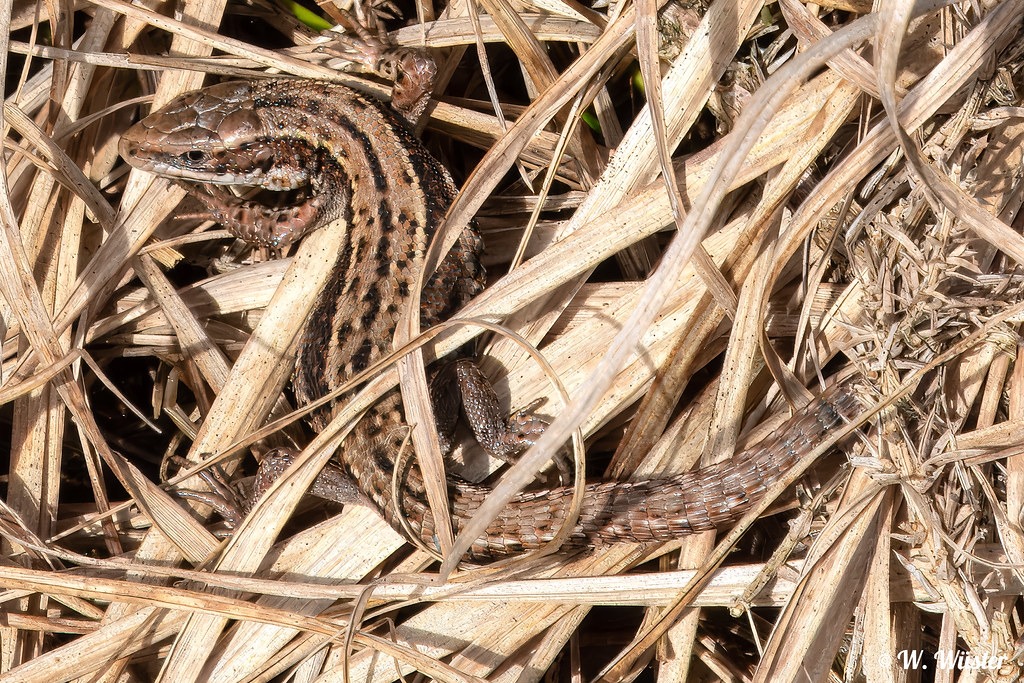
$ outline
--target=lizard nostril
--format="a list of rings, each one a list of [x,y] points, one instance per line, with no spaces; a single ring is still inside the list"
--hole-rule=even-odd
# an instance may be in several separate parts
[[[184,153],[181,156],[183,160],[194,163],[200,162],[204,160],[206,156],[202,151],[198,150],[191,150]]]

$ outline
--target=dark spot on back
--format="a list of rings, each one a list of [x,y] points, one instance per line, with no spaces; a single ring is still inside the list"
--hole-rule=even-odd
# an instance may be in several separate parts
[[[379,445],[374,446],[371,455],[378,469],[390,475],[393,470],[393,464],[388,455],[388,449],[383,445],[377,444]]]
[[[375,189],[383,194],[387,189],[387,179],[382,167],[377,153],[373,146],[373,142],[366,133],[346,116],[339,113],[336,117],[336,123],[345,129],[353,140],[362,147],[370,173],[374,180]]]
[[[390,241],[386,234],[382,234],[378,242],[375,257],[376,258],[381,261],[388,261],[389,259],[387,253],[391,245]]]
[[[351,362],[352,367],[355,372],[361,372],[367,368],[369,364],[373,346],[369,339],[364,339],[359,349],[353,354]]]

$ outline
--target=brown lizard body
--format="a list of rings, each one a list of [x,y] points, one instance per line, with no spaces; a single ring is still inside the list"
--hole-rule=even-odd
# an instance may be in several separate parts
[[[339,85],[315,81],[271,80],[220,84],[181,97],[127,131],[121,142],[121,153],[134,167],[198,185],[190,190],[206,204],[213,218],[243,238],[277,246],[342,215],[349,221],[347,242],[303,332],[293,383],[298,402],[305,405],[330,392],[389,351],[398,320],[422,268],[424,251],[456,192],[448,172],[430,156],[399,116],[383,103]],[[638,482],[603,482],[587,485],[582,515],[568,543],[579,546],[622,541],[660,541],[720,526],[736,519],[802,456],[814,449],[825,433],[857,410],[857,401],[843,388],[809,405],[768,438],[731,461],[668,479]],[[402,501],[391,498],[392,469],[406,433],[398,391],[391,392],[359,422],[337,453],[338,467],[323,472],[311,492],[330,498],[347,487],[337,477],[347,475],[397,529],[403,516],[423,542],[435,547],[434,525],[418,470],[414,466],[402,480]],[[475,544],[470,554],[479,559],[536,548],[553,536],[570,505],[571,487],[520,493]],[[479,236],[469,227],[422,291],[421,321],[425,327],[446,318],[483,288]],[[507,456],[530,442],[542,423],[521,412],[504,424],[496,413],[497,401],[473,364],[460,360],[441,372],[456,375],[467,415],[483,416],[487,426],[473,425],[484,448]],[[254,185],[273,190],[306,188],[306,198],[293,206],[275,209],[240,200],[217,185]],[[449,486],[452,515],[457,532],[490,489],[453,480]],[[265,460],[263,470],[272,471],[283,462]],[[314,414],[314,428],[321,428],[327,415]]]

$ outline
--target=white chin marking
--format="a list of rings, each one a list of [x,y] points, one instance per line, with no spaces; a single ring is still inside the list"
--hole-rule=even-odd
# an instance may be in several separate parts
[[[152,162],[140,166],[141,169],[164,177],[222,185],[257,185],[258,181],[239,174],[224,174],[206,173],[183,169],[170,164],[157,162]]]

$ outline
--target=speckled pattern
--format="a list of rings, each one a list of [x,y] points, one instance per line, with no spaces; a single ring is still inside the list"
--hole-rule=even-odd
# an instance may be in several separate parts
[[[456,193],[448,172],[429,155],[401,118],[381,102],[339,85],[314,81],[272,80],[221,84],[180,97],[125,132],[119,150],[133,166],[182,181],[205,203],[213,217],[242,238],[279,247],[343,214],[349,224],[347,242],[303,332],[292,384],[299,404],[307,404],[333,390],[388,352],[398,321],[422,267],[425,249]],[[570,545],[660,541],[725,525],[739,517],[832,429],[859,409],[848,389],[839,388],[799,412],[772,436],[728,462],[663,480],[636,482],[603,482],[587,485],[582,515],[569,540]],[[420,472],[414,467],[403,473],[401,501],[390,496],[395,459],[407,434],[397,390],[388,395],[358,423],[311,491],[318,496],[352,502],[352,480],[397,530],[405,517],[416,535],[430,547],[437,544]],[[485,449],[507,457],[531,443],[546,425],[527,411],[505,422],[497,412],[497,399],[474,365],[464,360],[440,368],[434,393],[443,443],[460,404]],[[482,560],[535,548],[551,539],[569,507],[572,489],[556,488],[519,494],[469,551],[473,558]],[[481,290],[484,280],[479,235],[467,228],[422,292],[421,320],[425,327],[444,319]],[[303,188],[306,196],[293,206],[272,208],[237,199],[223,185],[255,185],[272,190]],[[450,502],[456,528],[472,515],[490,489],[452,480]],[[290,453],[277,452],[261,466],[257,491],[264,490],[290,460]],[[313,428],[321,429],[330,415],[330,407],[312,417]]]
[[[350,225],[345,246],[303,332],[293,385],[301,405],[317,400],[380,358],[389,348],[399,318],[419,274],[426,247],[457,191],[447,170],[426,151],[401,118],[381,102],[340,85],[316,81],[274,80],[254,82],[227,82],[180,96],[127,131],[120,142],[121,154],[135,167],[190,183],[188,189],[206,205],[213,218],[242,239],[270,246],[282,246],[342,215]],[[421,296],[421,322],[426,328],[449,316],[482,289],[485,274],[478,258],[483,245],[476,231],[467,229],[426,285]],[[307,200],[289,207],[270,207],[236,198],[221,185],[252,185],[274,190],[306,188]],[[314,428],[321,428],[329,416],[322,412],[314,416]]]
[[[745,512],[798,461],[816,448],[829,432],[860,411],[860,405],[846,387],[839,387],[808,405],[762,441],[728,461],[669,478],[631,482],[596,482],[586,485],[581,515],[563,547],[576,548],[625,542],[640,543],[664,541],[729,525]],[[572,488],[558,487],[517,494],[469,550],[471,558],[484,561],[537,548],[552,540],[571,505]],[[434,526],[418,471],[411,469],[405,481],[407,488],[401,504],[402,512],[425,544],[435,546]],[[351,469],[331,465],[323,471],[310,492],[338,502],[352,502]],[[453,480],[451,504],[456,531],[476,511],[491,489]],[[384,466],[360,470],[359,488],[377,501],[374,492],[390,486],[390,471]],[[390,453],[401,444],[401,434],[390,440],[381,435],[371,438],[365,430],[361,437],[367,452],[390,463]],[[282,451],[264,462],[275,471],[284,471],[293,454]],[[398,528],[395,507],[389,503],[382,508],[386,519]],[[270,476],[258,484],[263,490],[273,481]]]

